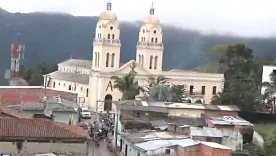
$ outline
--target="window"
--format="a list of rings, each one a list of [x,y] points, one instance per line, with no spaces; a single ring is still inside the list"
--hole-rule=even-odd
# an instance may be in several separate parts
[[[108,39],[110,39],[110,34],[108,34]]]
[[[101,26],[99,26],[99,29],[101,29]]]
[[[82,91],[83,89],[81,86],[80,90]]]
[[[165,153],[168,154],[170,154],[170,149],[166,149]]]
[[[143,33],[145,33],[145,30],[143,30]]]
[[[156,34],[156,30],[154,30],[154,34]]]
[[[138,112],[136,117],[139,118],[140,118],[140,113]]]
[[[205,95],[205,90],[206,86],[202,86],[201,93],[201,95]]]
[[[192,95],[193,95],[194,86],[192,85],[190,85],[189,94]]]
[[[109,65],[109,53],[107,53],[106,56],[106,67],[110,66]]]
[[[114,67],[115,55],[115,53],[113,53],[111,59],[111,67]]]
[[[150,56],[149,69],[152,69],[153,57],[154,56]]]
[[[116,35],[112,34],[112,39],[115,39],[115,36]]]
[[[111,25],[110,30],[113,30],[113,26],[112,27]]]
[[[138,59],[139,64],[141,64],[141,55],[139,55],[138,57],[139,61]]]
[[[157,69],[158,60],[158,56],[155,56],[155,63],[154,61],[155,65],[154,63],[154,69]]]
[[[101,38],[101,32],[99,35],[99,38]]]
[[[97,65],[99,68],[99,65],[100,55],[98,51],[97,54],[98,52],[97,57]]]
[[[140,156],[140,153],[137,153],[137,156]]]
[[[68,90],[72,90],[72,88],[70,84],[68,87]]]
[[[151,40],[152,44],[154,42],[154,38],[152,38]]]
[[[94,63],[96,67],[97,65],[98,55],[96,51],[95,53],[95,61],[94,59],[95,63]]]
[[[86,97],[88,97],[89,91],[87,87],[86,93]]]
[[[155,38],[155,43],[159,42],[158,41],[158,38]]]
[[[141,37],[141,42],[143,42],[143,37]]]
[[[142,54],[141,60],[141,64],[143,68],[144,62],[144,56]]]
[[[217,91],[216,92],[217,88],[218,87],[214,86],[213,87],[212,95],[215,95]]]
[[[53,83],[53,88],[55,88],[55,80]]]
[[[60,86],[60,83],[58,83],[58,86]]]

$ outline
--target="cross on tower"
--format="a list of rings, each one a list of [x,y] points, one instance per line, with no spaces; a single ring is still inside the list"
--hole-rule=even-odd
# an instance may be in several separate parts
[[[136,64],[134,62],[130,65],[131,71],[128,73],[132,74],[136,74],[135,67],[136,69]]]

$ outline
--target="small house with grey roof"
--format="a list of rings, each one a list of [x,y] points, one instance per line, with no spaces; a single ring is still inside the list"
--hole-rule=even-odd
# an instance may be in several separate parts
[[[78,108],[78,106],[76,102],[67,100],[59,96],[55,97],[51,97],[43,98],[39,101],[37,102],[23,102],[21,105],[21,110],[22,114],[28,115],[31,116],[43,115],[46,108],[50,108],[52,111],[53,116],[53,120],[59,122],[68,124],[70,123],[76,125],[77,125],[79,117]]]

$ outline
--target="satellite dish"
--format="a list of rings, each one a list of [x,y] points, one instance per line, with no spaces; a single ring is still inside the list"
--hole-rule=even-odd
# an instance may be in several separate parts
[[[48,107],[44,110],[44,115],[48,117],[50,117],[53,113],[53,112],[52,108]]]

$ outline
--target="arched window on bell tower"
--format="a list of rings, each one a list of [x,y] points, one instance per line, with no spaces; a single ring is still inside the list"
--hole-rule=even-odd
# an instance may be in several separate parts
[[[111,67],[114,67],[115,57],[115,53],[112,53],[111,60]]]
[[[108,52],[106,55],[106,67],[110,66],[109,65],[109,58],[110,56]]]
[[[154,69],[157,69],[158,61],[158,56],[155,56],[154,65]]]
[[[150,56],[149,69],[152,69],[153,57],[154,56]]]

